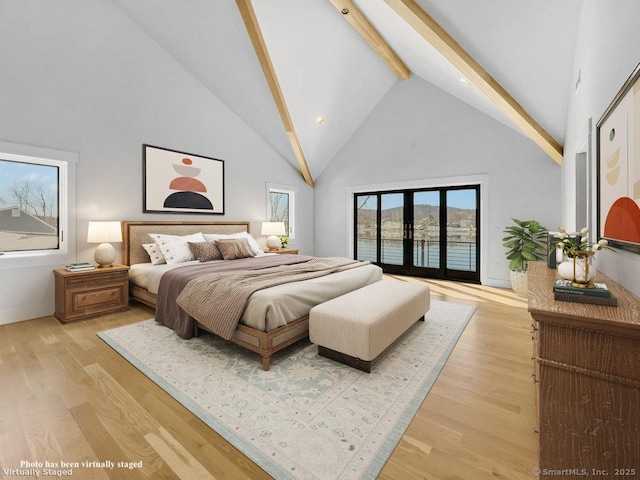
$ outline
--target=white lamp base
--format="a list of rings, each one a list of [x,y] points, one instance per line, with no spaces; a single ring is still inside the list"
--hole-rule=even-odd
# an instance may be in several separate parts
[[[107,267],[112,265],[116,258],[116,253],[114,247],[109,243],[101,243],[96,249],[94,255],[95,262],[101,267]]]
[[[282,245],[281,241],[279,237],[275,235],[272,235],[267,238],[266,243],[267,247],[271,249],[280,249]]]

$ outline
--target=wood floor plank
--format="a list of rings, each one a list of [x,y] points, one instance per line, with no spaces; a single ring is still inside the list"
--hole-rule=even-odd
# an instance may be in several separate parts
[[[0,433],[0,468],[17,469],[21,468],[21,462],[29,459],[29,457],[24,454],[28,451],[28,446],[26,442],[26,432],[20,429],[17,429]],[[3,478],[2,471],[0,471],[0,478]]]
[[[145,476],[149,476],[160,467],[162,462],[155,452],[144,439],[144,435],[150,432],[156,431],[159,426],[158,422],[154,419],[124,390],[112,378],[100,365],[94,364],[84,367],[92,378],[96,389],[91,392],[91,401],[96,411],[98,417],[107,430],[118,442],[127,454],[130,461],[143,461],[142,471]]]
[[[164,428],[160,428],[159,434],[151,433],[144,436],[147,441],[165,461],[178,476],[182,480],[215,480],[215,477],[211,474],[172,436]]]
[[[40,402],[38,400],[35,395],[33,395],[26,399],[21,399],[16,406],[16,412],[19,419],[21,428],[24,433],[27,446],[28,454],[24,456],[24,459],[33,458],[39,459],[42,461],[61,457],[63,450],[57,439],[56,434],[60,433],[51,428],[51,421],[58,423],[50,417],[53,412]]]
[[[88,462],[102,462],[111,461],[115,463],[119,461],[127,461],[130,457],[126,452],[121,449],[117,441],[111,436],[98,417],[91,404],[87,403],[83,403],[70,409],[70,412],[83,434],[86,442],[90,445],[93,455],[86,459]],[[101,478],[110,479],[134,480],[140,478],[140,473],[129,469],[108,469],[82,468],[83,474],[91,474],[96,476],[101,473]]]
[[[200,463],[217,478],[230,478],[236,480],[257,480],[263,478],[270,478],[265,472],[243,456],[236,448],[227,442],[203,422],[193,415],[174,399],[156,387],[143,394],[138,400],[150,414],[163,417],[167,429],[186,449],[197,457]],[[215,438],[215,443],[211,442],[211,438]]]
[[[43,461],[53,454],[67,461],[94,460],[143,461],[143,469],[119,470],[120,476],[105,470],[81,471],[93,475],[81,478],[166,479],[190,478],[187,473],[215,479],[268,479],[268,475],[141,373],[96,336],[96,332],[154,317],[148,308],[133,304],[129,310],[63,326],[50,316],[0,327],[0,380],[6,388],[0,389],[0,463],[4,467],[18,467],[21,460]],[[405,277],[396,277],[413,282],[425,282],[430,286],[433,299],[469,304],[477,309],[433,387],[379,477],[392,480],[435,479],[529,479],[537,460],[537,436],[531,431],[535,421],[534,390],[532,381],[530,320],[525,301],[506,289]]]

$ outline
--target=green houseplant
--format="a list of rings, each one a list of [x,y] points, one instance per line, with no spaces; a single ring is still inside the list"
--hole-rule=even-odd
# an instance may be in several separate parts
[[[526,272],[529,261],[543,260],[546,256],[546,239],[548,231],[547,228],[541,225],[537,221],[531,220],[524,221],[513,218],[514,225],[507,226],[504,231],[508,235],[503,238],[503,246],[508,249],[506,256],[509,261],[509,268],[511,272],[511,277],[512,287],[517,294],[521,296],[527,296],[527,291]]]

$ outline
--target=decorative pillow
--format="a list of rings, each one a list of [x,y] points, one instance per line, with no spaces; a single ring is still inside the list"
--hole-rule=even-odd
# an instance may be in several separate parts
[[[196,233],[189,235],[182,236],[159,234],[149,234],[150,237],[153,238],[160,248],[165,258],[167,264],[174,264],[194,260],[195,258],[189,247],[188,242],[202,242],[206,241],[202,233]]]
[[[246,238],[240,238],[236,239],[222,239],[216,241],[216,245],[220,251],[224,259],[225,260],[229,260],[253,257],[255,256],[252,251]]]
[[[222,260],[223,258],[222,254],[219,249],[216,245],[212,240],[211,242],[188,242],[189,247],[195,256],[195,258],[201,262],[205,262],[215,260]]]
[[[149,256],[152,264],[155,265],[162,264],[166,263],[165,257],[160,249],[159,245],[155,243],[151,243],[149,244],[142,244],[142,247],[145,249]]]
[[[246,238],[252,251],[254,256],[263,253],[254,237],[250,233],[246,232],[238,232],[240,233],[228,234],[204,234],[205,239],[208,241],[213,241],[227,239],[233,239]]]

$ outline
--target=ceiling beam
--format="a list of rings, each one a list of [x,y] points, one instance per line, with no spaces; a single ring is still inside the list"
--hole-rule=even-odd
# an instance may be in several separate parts
[[[563,148],[542,126],[538,124],[510,94],[494,79],[430,16],[419,6],[415,0],[383,0],[390,7],[468,79],[474,85],[505,114],[531,139],[558,164],[562,166],[563,156]]]
[[[250,0],[236,0],[236,2],[266,80],[276,105],[293,151],[296,158],[302,175],[305,181],[309,186],[313,187],[314,183],[303,150],[296,132],[283,94],[256,16]]]
[[[410,76],[410,71],[408,68],[358,8],[352,0],[330,0],[335,7],[354,28],[376,53],[401,80],[407,80]]]

